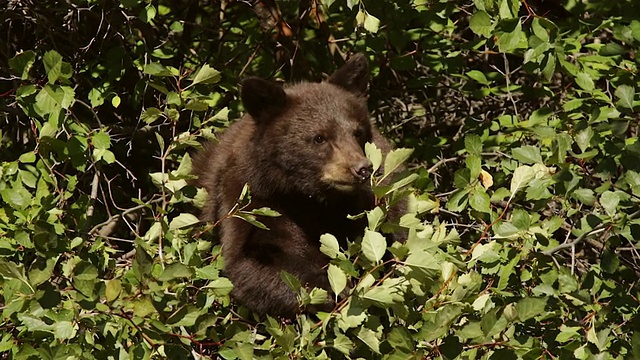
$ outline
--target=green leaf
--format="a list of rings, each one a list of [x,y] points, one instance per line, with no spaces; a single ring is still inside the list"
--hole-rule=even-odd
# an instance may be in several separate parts
[[[595,326],[592,326],[587,332],[587,340],[592,343],[597,347],[599,351],[603,352],[607,349],[609,344],[612,339],[609,335],[611,330],[607,328],[601,330],[596,333]]]
[[[266,207],[262,207],[260,208],[254,209],[248,212],[254,215],[270,217],[278,217],[282,215],[278,212],[270,208]]]
[[[460,169],[455,172],[454,175],[454,184],[457,189],[464,189],[471,184],[471,173],[469,169],[467,168],[463,168],[465,169]]]
[[[114,108],[118,108],[121,102],[121,98],[117,95],[114,95],[111,100],[112,105]]]
[[[21,80],[25,80],[28,78],[28,74],[35,60],[35,52],[30,50],[19,54],[16,54],[13,58],[9,59],[9,65],[12,70],[17,73]]]
[[[60,112],[64,94],[60,87],[47,85],[41,89],[36,96],[36,100],[35,109],[37,113],[43,117],[46,115],[56,115]],[[54,116],[50,116],[49,121],[44,125],[50,124],[55,127],[56,131],[58,125],[57,118],[51,118]]]
[[[556,61],[557,63],[555,52],[548,52],[545,56],[545,57],[543,62],[544,66],[542,69],[542,73],[546,80],[550,82],[555,72],[556,66]],[[566,64],[570,64],[571,63],[565,62]]]
[[[383,156],[382,158],[382,151],[373,143],[369,143],[369,142],[365,144],[365,153],[368,159],[372,162],[373,170],[374,174],[379,168],[382,163]]]
[[[524,146],[512,149],[512,154],[515,159],[526,164],[543,163],[539,148],[532,146]]]
[[[350,10],[353,9],[354,6],[360,3],[360,0],[347,0],[347,6]]]
[[[366,258],[372,262],[376,263],[381,260],[385,252],[386,252],[387,244],[386,240],[383,235],[377,232],[369,230],[366,230],[362,242],[362,252]]]
[[[26,327],[30,331],[35,332],[40,331],[52,333],[52,325],[48,325],[42,320],[30,314],[19,314],[18,317]]]
[[[172,71],[168,68],[159,63],[150,63],[144,66],[144,73],[149,75],[156,76],[164,77],[169,76],[173,76],[173,75]]]
[[[379,345],[379,341],[376,336],[375,332],[365,327],[361,327],[357,335],[356,335],[358,339],[365,343],[369,348],[377,354],[380,354]]]
[[[414,182],[415,180],[419,178],[419,174],[412,173],[395,182],[392,185],[385,193],[384,195],[388,195],[393,193],[400,189],[405,188]]]
[[[468,202],[468,195],[471,191],[468,189],[462,189],[454,192],[448,200],[446,206],[447,210],[454,212],[458,212],[463,210],[467,206]]]
[[[325,10],[328,11],[328,10],[335,1],[336,0],[321,0],[323,1],[321,3],[325,6]]]
[[[388,153],[385,159],[384,166],[384,177],[386,177],[397,169],[410,157],[414,150],[409,148],[400,148],[392,150]]]
[[[408,351],[413,351],[415,345],[410,332],[404,327],[393,327],[390,332],[388,336],[387,340],[391,346],[395,349],[399,348]]]
[[[481,323],[476,321],[475,322],[471,322],[467,324],[459,330],[454,333],[458,336],[463,339],[468,339],[479,338],[484,336],[484,332],[482,330]]]
[[[150,107],[150,108],[145,109],[141,116],[141,120],[147,124],[151,124],[161,116],[163,115],[162,111],[154,107]]]
[[[532,22],[532,29],[534,34],[540,39],[544,42],[549,42],[550,39],[548,31],[541,25],[541,21],[538,17],[534,17],[533,21]]]
[[[501,19],[510,19],[514,18],[518,16],[518,11],[520,7],[520,1],[516,0],[499,0],[499,15]]]
[[[250,213],[243,211],[241,211],[233,215],[233,217],[239,218],[260,229],[266,230],[270,229],[264,224],[256,219],[256,218],[257,217]]]
[[[60,77],[62,70],[62,57],[59,53],[54,50],[50,50],[44,54],[43,59],[46,74],[47,74],[49,84],[54,84],[56,80]]]
[[[532,167],[527,165],[524,165],[519,167],[514,171],[511,183],[510,190],[512,197],[520,190],[527,186],[529,182],[533,179],[535,175],[535,171]]]
[[[179,229],[191,226],[196,224],[201,221],[194,215],[189,213],[182,213],[170,221],[169,228],[170,230]]]
[[[373,210],[369,211],[366,212],[368,223],[367,228],[373,231],[376,231],[378,227],[382,222],[384,218],[384,212],[381,208],[377,206]]]
[[[347,282],[347,277],[344,271],[339,267],[329,263],[328,272],[328,279],[332,290],[335,294],[339,294],[345,289]]]
[[[466,167],[469,169],[469,177],[470,179],[474,179],[479,177],[482,169],[481,166],[481,160],[479,156],[473,155],[469,155],[465,160]]]
[[[105,94],[103,93],[101,89],[95,88],[94,88],[90,90],[88,94],[88,98],[90,102],[92,108],[95,108],[103,104],[105,99],[104,98]]]
[[[541,315],[545,313],[545,309],[548,299],[546,298],[527,297],[517,302],[516,306],[515,306],[518,314],[518,318],[523,322],[536,316]]]
[[[600,203],[603,207],[609,216],[614,216],[617,212],[618,205],[621,199],[619,195],[615,192],[609,191],[605,191],[600,198]]]
[[[38,91],[38,87],[32,84],[26,84],[28,85],[23,85],[19,87],[16,91],[16,97],[19,99],[25,98],[30,96],[34,94]]]
[[[433,255],[425,251],[417,251],[412,253],[408,256],[404,262],[405,265],[409,266],[412,270],[418,272],[421,277],[433,278],[439,275],[440,269],[440,265]]]
[[[618,256],[615,252],[606,247],[602,254],[601,265],[602,269],[606,272],[612,274],[618,270],[620,261]]]
[[[560,326],[560,331],[556,337],[556,341],[563,343],[576,339],[580,338],[582,336],[580,333],[582,329],[581,327],[573,327],[567,326],[563,324],[563,325]]]
[[[219,266],[214,263],[203,267],[201,268],[196,268],[195,271],[196,279],[214,280],[219,278],[219,275],[220,271]]]
[[[492,23],[491,17],[484,11],[479,11],[474,14],[469,21],[469,26],[472,31],[476,34],[487,38],[491,37],[494,26]]]
[[[324,304],[326,303],[328,298],[328,291],[320,288],[313,288],[309,294],[310,300],[310,304],[316,305],[320,304]]]
[[[32,292],[36,292],[30,283],[25,274],[23,264],[18,264],[8,261],[4,259],[0,258],[0,277],[6,280],[13,279],[19,280],[26,285]]]
[[[363,296],[363,298],[372,302],[381,307],[386,308],[395,303],[400,303],[403,301],[407,285],[407,280],[403,278],[388,278],[380,285],[371,287]]]
[[[503,290],[508,286],[509,280],[512,275],[516,275],[517,271],[514,271],[515,267],[520,261],[520,255],[517,255],[509,261],[509,263],[502,267],[499,273],[499,281],[497,287],[498,290]]]
[[[488,313],[482,318],[481,323],[481,327],[484,334],[488,337],[492,337],[503,332],[508,325],[508,321],[504,315],[497,318],[497,309],[495,308]]]
[[[591,77],[587,74],[583,72],[577,74],[576,79],[575,79],[577,84],[583,89],[587,91],[593,91],[595,87],[594,83]]]
[[[218,296],[224,296],[229,295],[233,288],[233,285],[229,279],[222,277],[214,280],[209,283],[206,287],[212,289],[214,294]]]
[[[575,140],[582,153],[584,153],[590,146],[591,148],[591,141],[595,134],[592,128],[590,126],[578,132],[575,136]]]
[[[513,210],[512,216],[511,220],[514,226],[519,230],[524,231],[529,229],[531,225],[531,217],[527,211],[523,209],[518,208]]]
[[[172,263],[167,266],[162,273],[157,279],[159,281],[167,281],[178,278],[191,278],[192,274],[191,270],[183,264],[179,263]]]
[[[103,131],[99,131],[92,136],[92,144],[95,148],[100,149],[107,149],[111,147],[111,140],[108,133],[107,133]]]
[[[254,360],[254,351],[252,343],[239,342],[235,342],[231,347],[233,351],[226,356],[225,359],[234,359],[238,358],[241,360]]]
[[[93,154],[93,156],[96,161],[103,160],[108,164],[115,162],[115,156],[111,151],[104,149],[94,149]]]
[[[619,100],[617,103],[617,106],[629,109],[633,109],[634,105],[635,88],[633,86],[625,85],[619,85],[614,94]]]
[[[76,264],[74,271],[74,279],[84,281],[90,281],[94,280],[98,278],[98,269],[94,265],[87,261],[83,260]]]
[[[209,106],[207,102],[199,100],[189,100],[186,105],[185,108],[187,110],[200,111],[204,111],[208,110]]]
[[[118,279],[113,279],[111,280],[106,280],[105,295],[107,302],[112,302],[118,298],[119,297],[122,290],[122,284],[120,280]]]
[[[331,342],[330,341],[328,345],[334,348],[342,353],[346,355],[349,355],[354,346],[350,339],[346,336],[342,334],[338,333],[335,339]]]
[[[327,255],[329,258],[333,259],[337,257],[340,250],[338,241],[336,237],[330,234],[324,234],[320,236],[320,244],[321,242],[320,250],[323,254]]]
[[[172,172],[172,176],[173,176],[177,179],[190,179],[192,175],[192,169],[193,171],[191,156],[187,152],[183,157],[178,168],[175,172]]]
[[[52,327],[55,338],[59,340],[66,340],[74,338],[76,336],[77,326],[72,323],[73,322],[67,321],[59,321],[54,323]]]
[[[211,84],[219,82],[221,78],[221,73],[218,71],[212,68],[207,64],[204,64],[197,73],[193,80],[192,84],[190,86],[198,84]]]
[[[466,135],[464,140],[465,144],[465,149],[469,154],[477,156],[481,156],[482,150],[482,142],[481,137],[475,134],[468,134],[470,135]]]
[[[180,113],[178,109],[167,107],[164,112],[168,119],[172,120],[173,121],[178,121],[180,116]]]
[[[367,12],[365,12],[365,16],[363,25],[365,29],[371,33],[377,33],[379,28],[380,22],[380,20],[376,17]]]
[[[33,264],[30,269],[28,275],[30,284],[35,287],[49,280],[52,276],[54,272],[55,266],[59,258],[59,256],[49,258],[44,261],[40,261]]]
[[[301,284],[299,280],[293,275],[285,271],[281,271],[279,275],[280,275],[280,277],[285,283],[289,288],[296,292],[298,292],[301,287]]]
[[[368,290],[363,296],[363,298],[373,302],[377,304],[382,307],[387,307],[394,303],[394,297],[390,289],[377,286],[379,287],[373,287]]]
[[[181,309],[185,309],[182,311],[179,310],[167,319],[167,323],[173,326],[178,327],[187,326],[185,327],[193,326],[202,313],[202,310],[196,308],[192,306],[186,306]]]
[[[0,195],[3,201],[7,204],[13,208],[18,210],[26,208],[31,203],[32,199],[31,193],[22,187],[14,188],[7,187],[0,191]]]
[[[490,200],[489,196],[482,187],[476,187],[469,197],[469,205],[477,211],[485,213],[491,213],[490,206]]]
[[[500,52],[509,53],[513,51],[518,48],[524,47],[526,43],[526,39],[525,35],[522,31],[522,25],[519,19],[516,27],[511,32],[507,33],[503,33],[499,35],[497,43]]]
[[[467,76],[474,80],[483,85],[489,85],[490,83],[483,72],[476,70],[471,70],[466,73]]]
[[[150,23],[151,24],[153,19],[155,18],[157,13],[157,9],[151,4],[149,4],[141,11],[139,16],[140,20],[146,23]]]
[[[22,163],[31,163],[35,162],[36,158],[36,154],[32,151],[31,151],[21,154],[18,160]]]

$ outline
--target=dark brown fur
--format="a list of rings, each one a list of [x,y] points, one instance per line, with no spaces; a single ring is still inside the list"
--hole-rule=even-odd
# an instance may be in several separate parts
[[[207,189],[209,198],[203,210],[203,219],[213,222],[222,219],[234,206],[245,183],[249,184],[253,208],[268,207],[282,213],[278,218],[259,218],[270,230],[261,230],[240,219],[228,218],[221,221],[219,228],[225,263],[225,273],[234,284],[233,297],[257,313],[293,317],[298,310],[296,296],[279,277],[282,270],[295,275],[304,286],[330,289],[325,267],[329,259],[319,251],[319,236],[329,232],[342,241],[360,236],[366,223],[347,219],[347,215],[359,213],[372,208],[374,199],[367,181],[370,163],[363,154],[364,143],[372,141],[386,153],[390,148],[389,144],[370,123],[365,96],[369,69],[363,55],[356,55],[326,82],[297,84],[285,88],[258,78],[244,80],[241,97],[248,114],[228,128],[221,136],[217,144],[210,144],[195,158],[195,172],[199,177],[198,183]]]

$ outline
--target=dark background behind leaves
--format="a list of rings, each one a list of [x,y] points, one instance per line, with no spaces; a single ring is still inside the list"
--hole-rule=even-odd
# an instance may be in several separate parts
[[[475,1],[221,1],[8,1],[0,2],[0,236],[0,356],[4,358],[128,358],[205,356],[229,359],[377,357],[398,358],[640,358],[638,311],[640,155],[638,140],[638,47],[640,40],[640,6],[636,1],[479,0]],[[366,52],[371,65],[370,108],[376,123],[398,147],[414,148],[405,177],[413,187],[408,213],[401,222],[410,235],[406,246],[395,245],[381,261],[379,231],[394,228],[383,221],[384,207],[368,214],[369,226],[362,241],[337,250],[329,237],[323,240],[324,251],[334,257],[328,273],[334,287],[348,279],[359,286],[329,317],[302,316],[292,323],[259,320],[229,303],[230,282],[221,275],[222,262],[212,227],[196,221],[205,194],[189,185],[192,154],[204,139],[212,138],[243,112],[237,96],[239,79],[254,75],[281,81],[322,80],[354,52]],[[245,197],[234,215],[256,222],[265,213],[244,212]],[[406,194],[402,176],[387,196],[392,200]],[[322,298],[322,294],[300,290],[303,304]]]

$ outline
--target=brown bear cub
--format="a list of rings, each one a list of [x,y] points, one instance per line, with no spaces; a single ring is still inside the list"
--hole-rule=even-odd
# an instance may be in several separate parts
[[[194,167],[199,186],[206,188],[209,198],[203,210],[203,220],[215,222],[227,215],[237,201],[244,185],[249,184],[252,208],[268,207],[279,212],[280,217],[260,219],[270,230],[262,230],[238,218],[228,217],[220,222],[219,228],[225,265],[225,275],[235,284],[231,296],[256,313],[293,318],[299,309],[296,295],[281,279],[280,272],[285,271],[295,276],[305,287],[330,289],[325,267],[329,259],[319,251],[319,237],[326,233],[334,234],[344,245],[346,240],[361,236],[367,220],[351,221],[346,217],[374,207],[374,198],[369,183],[372,167],[364,152],[365,142],[373,142],[386,153],[391,146],[370,123],[365,94],[368,82],[368,66],[364,55],[357,54],[323,83],[301,83],[285,87],[259,78],[248,78],[242,82],[241,97],[247,114],[224,132],[215,145],[209,144],[197,155]],[[323,309],[332,309],[330,301]]]

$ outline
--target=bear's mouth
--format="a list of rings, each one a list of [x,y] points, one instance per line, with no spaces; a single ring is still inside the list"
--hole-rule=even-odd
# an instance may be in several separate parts
[[[346,192],[350,192],[355,190],[360,187],[362,187],[363,184],[359,182],[337,181],[334,181],[330,183],[334,188],[340,191]]]

